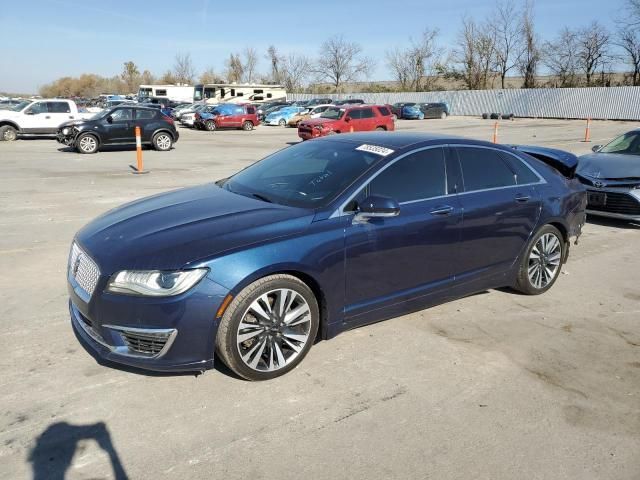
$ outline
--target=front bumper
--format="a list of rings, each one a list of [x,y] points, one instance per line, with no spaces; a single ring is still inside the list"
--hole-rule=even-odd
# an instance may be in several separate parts
[[[587,201],[586,214],[630,221],[640,221],[640,189],[636,188],[602,188],[598,189],[587,187]]]
[[[175,297],[153,298],[112,294],[104,291],[108,279],[102,278],[92,296],[88,297],[71,278],[68,283],[70,316],[73,329],[80,342],[90,354],[99,361],[111,362],[145,370],[174,372],[187,371],[202,371],[213,367],[215,337],[219,322],[215,315],[228,290],[206,277],[199,284],[184,294]]]

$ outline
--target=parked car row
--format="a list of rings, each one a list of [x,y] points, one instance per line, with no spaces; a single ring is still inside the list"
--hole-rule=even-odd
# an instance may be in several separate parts
[[[448,104],[443,102],[435,103],[398,102],[392,105],[393,114],[399,119],[446,119],[450,113]]]

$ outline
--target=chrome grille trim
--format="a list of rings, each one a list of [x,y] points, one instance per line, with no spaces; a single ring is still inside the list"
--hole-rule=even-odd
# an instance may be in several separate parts
[[[74,242],[71,248],[68,265],[68,277],[73,280],[91,297],[97,285],[100,275],[100,271],[97,265],[89,255],[85,252]]]
[[[128,350],[128,355],[131,356],[151,358],[160,358],[169,350],[175,339],[177,334],[177,329],[159,329],[141,328],[125,327],[114,325],[102,325],[105,327],[117,331],[121,337],[122,340]]]

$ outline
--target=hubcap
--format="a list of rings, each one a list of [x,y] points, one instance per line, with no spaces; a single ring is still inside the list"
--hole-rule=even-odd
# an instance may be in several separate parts
[[[15,130],[11,129],[7,129],[4,133],[4,140],[7,141],[12,141],[16,139],[16,134]]]
[[[298,292],[290,289],[277,289],[266,293],[254,300],[244,314],[238,328],[236,337],[238,351],[243,362],[252,370],[267,372],[278,370],[291,363],[303,349],[309,340],[311,324],[311,312],[308,303]]]
[[[536,288],[541,289],[545,287],[551,283],[557,275],[560,269],[562,249],[560,239],[554,234],[548,233],[541,236],[536,243],[531,251],[528,264],[528,275],[530,283]]]
[[[166,150],[170,148],[171,140],[167,135],[161,135],[157,137],[157,144],[158,148],[162,150]]]
[[[96,146],[96,142],[94,138],[90,136],[84,136],[80,141],[80,147],[83,151],[88,152],[92,151],[94,150]]]

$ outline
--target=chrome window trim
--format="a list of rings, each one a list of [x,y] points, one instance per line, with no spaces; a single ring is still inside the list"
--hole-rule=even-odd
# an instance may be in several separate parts
[[[344,216],[352,215],[356,212],[343,212],[344,208],[358,195],[363,187],[367,185],[388,168],[407,156],[423,151],[438,148],[444,149],[447,145],[429,145],[431,146],[422,147],[405,153],[394,159],[382,168],[372,174],[365,180],[361,183],[359,188],[342,203],[329,217],[329,219]],[[433,197],[398,203],[401,205],[411,203],[415,203],[426,200],[448,196],[448,193],[443,196]],[[445,193],[448,192],[446,170],[446,154],[443,150],[444,157],[445,175]]]

